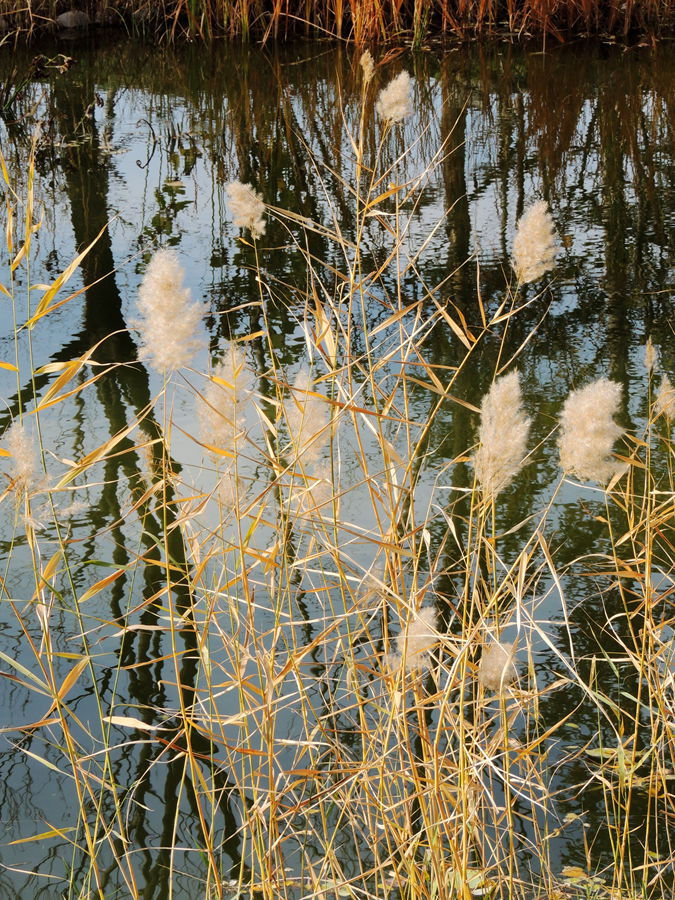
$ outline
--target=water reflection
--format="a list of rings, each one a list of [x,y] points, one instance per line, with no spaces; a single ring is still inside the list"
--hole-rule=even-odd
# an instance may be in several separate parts
[[[305,357],[304,300],[310,273],[307,257],[324,261],[325,281],[314,288],[345,292],[343,250],[318,229],[305,238],[293,222],[271,219],[259,259],[270,291],[261,302],[254,248],[237,238],[225,209],[224,186],[232,177],[254,183],[269,204],[350,231],[353,151],[347,132],[356,130],[361,88],[355,58],[346,48],[309,44],[289,49],[222,47],[213,52],[164,48],[160,53],[118,43],[77,46],[78,64],[68,72],[34,84],[3,123],[0,143],[17,191],[26,177],[32,108],[37,107],[44,131],[37,152],[38,194],[46,212],[36,268],[56,273],[102,232],[76,278],[87,290],[34,335],[37,364],[70,361],[98,344],[93,361],[107,368],[93,395],[77,397],[68,406],[67,426],[54,425],[63,457],[79,458],[146,411],[161,385],[138,361],[132,334],[135,290],[150,251],[175,245],[189,265],[188,280],[209,305],[207,324],[212,359],[234,334],[258,334],[266,323],[277,364],[290,368]],[[416,114],[382,149],[384,165],[393,164],[405,146],[413,148],[395,174],[401,182],[429,170],[408,225],[410,248],[424,247],[406,281],[406,303],[436,301],[477,329],[484,311],[502,301],[514,223],[531,196],[543,196],[553,209],[565,246],[554,282],[509,327],[507,342],[497,333],[482,342],[455,385],[459,398],[476,405],[498,366],[517,353],[538,442],[545,440],[568,388],[605,373],[624,384],[623,424],[636,426],[646,414],[641,349],[648,334],[661,349],[665,371],[673,371],[672,281],[675,222],[673,57],[666,50],[625,52],[571,47],[544,55],[500,45],[395,59],[381,74],[382,83],[404,63],[415,76]],[[203,875],[203,861],[188,856],[178,877],[168,850],[172,843],[194,844],[200,817],[197,771],[184,778],[186,729],[159,710],[192,709],[197,681],[195,599],[179,578],[167,599],[160,550],[168,526],[171,560],[186,574],[188,553],[152,486],[164,439],[161,424],[144,417],[149,459],[127,438],[105,465],[100,486],[89,487],[87,515],[70,523],[83,567],[102,558],[122,569],[139,556],[143,559],[143,584],[132,585],[124,574],[102,595],[95,612],[102,621],[127,626],[113,651],[109,634],[101,638],[100,692],[105,701],[138,716],[161,735],[113,758],[119,783],[135,787],[131,834],[143,857],[134,875],[141,897],[163,897],[173,877],[176,896],[192,896],[191,879]],[[619,589],[598,575],[592,583],[570,577],[567,589],[575,609],[569,624],[580,665],[598,665],[605,692],[615,700],[638,691],[637,676],[619,663],[640,624],[624,614],[641,589],[629,579]],[[12,836],[39,832],[67,806],[69,785],[26,761],[27,750],[59,766],[58,745],[41,744],[30,733],[5,749],[0,763]],[[249,863],[239,828],[242,808],[254,800],[237,792],[236,763],[212,739],[195,729],[188,740],[219,796],[218,846],[234,879]],[[335,725],[346,760],[360,752],[358,724],[349,714],[351,683],[339,660],[317,643],[309,656],[317,703],[327,711],[345,708]],[[572,497],[552,517],[561,563],[604,551],[600,503]],[[421,488],[474,442],[475,417],[466,405],[444,406],[431,424],[426,445],[434,450]],[[499,503],[499,527],[505,529],[542,506],[558,476],[556,460],[545,447],[536,453],[525,479]],[[606,835],[597,832],[603,801],[594,785],[580,795],[577,788],[588,780],[588,765],[581,756],[557,772],[555,785],[568,811],[587,812],[597,866],[612,858]],[[574,723],[548,751],[554,761],[598,732],[598,715],[571,685],[541,700],[542,721],[557,722],[575,708]],[[457,507],[458,542],[448,541],[443,519],[431,523],[430,540],[443,551],[443,577],[433,586],[445,617],[462,591],[462,519]],[[312,591],[301,592],[298,572],[289,572],[288,589],[300,614],[298,643],[311,647],[320,631]],[[36,864],[33,849],[2,849],[3,863],[64,879],[59,843]],[[440,323],[424,345],[439,370],[452,371],[465,352]],[[4,372],[2,429],[53,377],[44,373],[17,392]],[[181,667],[173,671],[162,623],[169,603],[183,616]],[[387,253],[387,235],[374,217],[366,226],[367,261],[374,269]],[[36,721],[45,710],[4,684],[7,707],[24,722]],[[101,850],[100,882],[107,898],[125,890],[109,849]],[[30,876],[5,873],[5,890],[38,897],[52,890]],[[574,826],[555,845],[559,863],[581,864]],[[258,373],[270,372],[270,344],[255,336],[248,345]],[[435,400],[423,386],[411,387],[411,407],[425,421]],[[26,653],[8,619],[1,638],[4,653],[23,660]],[[542,646],[537,662],[551,680],[565,672],[558,657]],[[450,468],[446,490],[468,487],[472,476],[461,463]],[[379,130],[374,122],[367,136],[366,169],[377,159]],[[368,311],[373,327],[390,313],[375,291]],[[91,692],[84,690],[70,705],[86,721],[92,710]],[[86,857],[72,853],[75,883],[91,879]],[[543,585],[549,618],[560,621],[555,592]],[[523,846],[532,838],[526,810],[516,818]],[[647,800],[632,805],[635,827],[651,814]],[[555,640],[561,654],[570,653],[568,629],[561,626]],[[517,534],[504,537],[503,553],[515,556],[520,539]],[[60,647],[72,650],[65,620],[56,632]],[[371,852],[346,834],[354,859]],[[365,352],[362,332],[354,328],[354,353]],[[261,374],[258,390],[271,398],[271,386]],[[263,781],[281,775],[261,768]],[[3,335],[13,332],[3,311]],[[614,729],[628,730],[619,713]],[[382,291],[397,290],[384,276]],[[3,359],[13,358],[3,338]],[[374,651],[364,640],[364,661]]]

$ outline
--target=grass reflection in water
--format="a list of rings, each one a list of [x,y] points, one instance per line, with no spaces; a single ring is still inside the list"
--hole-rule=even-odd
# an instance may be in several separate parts
[[[4,766],[12,845],[3,848],[5,891],[37,896],[258,896],[493,897],[666,896],[671,882],[673,453],[667,282],[674,212],[667,186],[667,93],[621,90],[635,130],[594,147],[620,95],[610,79],[590,99],[559,60],[520,60],[476,58],[501,72],[496,86],[453,60],[361,81],[358,64],[344,73],[344,91],[325,77],[289,96],[276,58],[264,59],[280,99],[271,117],[253,65],[237,84],[220,70],[226,105],[196,90],[197,107],[150,86],[146,169],[157,181],[135,232],[146,255],[129,290],[127,225],[105,229],[114,189],[115,114],[127,115],[119,74],[109,76],[101,123],[86,114],[95,71],[53,84],[40,101],[51,113],[49,141],[6,130],[6,222],[5,459],[2,664],[10,716]],[[218,208],[211,243],[214,274],[208,300],[194,300],[208,243],[188,228],[205,170]],[[80,251],[100,237],[74,270],[50,230],[48,171],[62,172],[52,211],[70,207],[74,243]],[[568,98],[555,124],[541,112],[558,88],[544,66],[559,67]],[[602,226],[604,258],[580,265],[595,230]],[[593,202],[573,216],[591,176],[601,181]],[[664,352],[642,366],[646,330]],[[232,184],[252,184],[248,217]],[[396,81],[396,115],[386,115],[389,79]],[[539,189],[549,202],[527,206]]]

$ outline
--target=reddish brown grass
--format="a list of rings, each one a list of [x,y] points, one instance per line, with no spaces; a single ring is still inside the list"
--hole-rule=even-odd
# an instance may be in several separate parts
[[[362,43],[372,41],[411,40],[418,44],[433,35],[450,35],[464,38],[479,34],[545,35],[561,41],[580,34],[609,35],[624,38],[634,35],[656,37],[672,33],[675,22],[675,0],[88,0],[81,4],[52,0],[0,0],[0,15],[5,33],[22,34],[47,25],[60,13],[74,5],[86,7],[93,21],[120,21],[155,37],[177,37],[184,35],[205,38],[224,36],[272,40],[304,35],[326,36]]]

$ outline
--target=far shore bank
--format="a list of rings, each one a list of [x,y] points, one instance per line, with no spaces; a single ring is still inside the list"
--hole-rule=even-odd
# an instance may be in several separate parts
[[[72,3],[38,0],[28,5],[20,0],[0,0],[0,46],[53,30],[71,33],[93,29],[116,28],[157,41],[194,40],[228,37],[259,42],[294,39],[298,37],[331,38],[355,43],[382,42],[422,46],[439,38],[469,39],[498,36],[516,41],[534,37],[557,43],[585,37],[598,37],[625,42],[654,41],[675,38],[675,0],[539,0],[368,0],[224,0],[80,0]]]

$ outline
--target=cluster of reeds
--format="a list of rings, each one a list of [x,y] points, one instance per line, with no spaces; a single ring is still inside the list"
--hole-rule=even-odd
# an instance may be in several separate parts
[[[667,896],[675,857],[667,851],[675,745],[672,625],[673,389],[650,348],[645,429],[634,435],[617,423],[621,387],[602,376],[571,391],[548,440],[559,447],[560,477],[547,500],[519,523],[502,517],[501,506],[540,452],[530,435],[538,412],[523,392],[516,353],[504,354],[485,395],[461,396],[485,340],[502,340],[531,300],[524,289],[553,270],[559,246],[552,215],[543,202],[533,203],[517,224],[510,279],[500,301],[489,308],[476,296],[478,328],[447,300],[443,283],[422,283],[416,300],[405,289],[418,264],[406,233],[428,173],[401,180],[400,161],[385,165],[383,151],[414,108],[411,80],[403,71],[376,98],[379,142],[371,158],[364,143],[364,121],[353,136],[353,231],[266,205],[254,184],[231,183],[230,212],[257,274],[259,331],[222,342],[208,364],[200,304],[184,289],[180,256],[160,250],[147,265],[138,297],[139,360],[153,372],[154,393],[132,419],[73,459],[65,459],[41,437],[71,398],[103,388],[110,373],[93,349],[77,358],[40,368],[33,361],[31,334],[77,294],[61,295],[81,256],[49,285],[30,285],[31,242],[38,226],[29,172],[26,203],[12,193],[6,169],[8,278],[1,291],[13,306],[18,354],[2,366],[16,372],[18,406],[2,443],[7,475],[3,498],[14,532],[1,589],[26,641],[19,659],[0,652],[8,676],[42,703],[41,717],[15,725],[30,741],[30,757],[69,779],[75,817],[52,823],[35,840],[66,840],[73,856],[58,890],[71,897],[99,896],[143,896],[141,831],[133,824],[151,802],[148,785],[163,772],[174,804],[158,839],[170,885],[189,876],[192,897],[538,898]],[[110,529],[128,529],[137,541],[137,556],[121,560],[109,547],[112,570],[97,578],[93,564],[77,567],[63,508],[102,484],[118,459],[138,460],[127,504]],[[559,872],[554,860],[555,839],[566,826],[555,775],[576,765],[585,774],[575,787],[601,790],[613,853],[612,866],[599,872],[589,867]],[[580,570],[620,598],[608,627],[621,652],[582,660],[573,642],[565,579]],[[603,541],[588,559],[561,561],[554,546],[554,521],[564,492],[577,492],[603,530]],[[429,443],[438,418],[453,403],[475,415],[476,442],[431,475]],[[270,218],[305,265],[305,282],[290,287],[267,281],[259,256]],[[290,372],[281,362],[268,316],[271,303],[291,303],[308,349],[306,364]],[[597,718],[597,735],[589,745],[558,747],[575,702]],[[124,683],[165,662],[156,702],[135,707],[125,699]],[[452,331],[459,353],[453,366],[436,365],[426,346],[435,328]],[[558,691],[570,693],[570,715],[542,729],[541,710]],[[597,672],[604,663],[634,677],[619,704]],[[100,686],[101,648],[121,639],[113,689]],[[31,590],[17,598],[12,586],[13,565],[26,559],[33,569]],[[637,793],[647,794],[651,833],[634,840]],[[315,258],[310,237],[318,233],[337,249],[342,266]],[[71,698],[76,685],[92,693],[96,715],[82,721]],[[140,777],[125,782],[122,761],[132,747],[144,760]],[[541,609],[554,600],[567,645],[562,649]],[[123,652],[137,632],[159,636],[131,659]],[[372,89],[372,56],[363,53],[363,97]],[[100,601],[121,584],[114,615]],[[67,651],[57,639],[56,617],[66,619]],[[257,340],[264,349],[264,369],[249,348]],[[195,824],[188,836],[182,829],[186,808]],[[35,379],[56,376],[43,394]]]
[[[422,0],[399,2],[387,0],[331,0],[324,2],[301,0],[238,0],[103,0],[90,0],[86,6],[91,24],[124,24],[153,37],[171,38],[187,34],[205,38],[222,35],[269,40],[304,35],[350,39],[357,42],[410,39],[419,44],[431,35],[469,36],[479,33],[507,33],[519,36],[549,34],[559,40],[570,34],[598,34],[665,33],[672,29],[675,19],[673,0],[567,0],[553,4],[545,0]],[[5,31],[17,33],[42,28],[54,22],[65,7],[54,0],[34,0],[28,5],[11,0],[0,0],[0,21]]]

